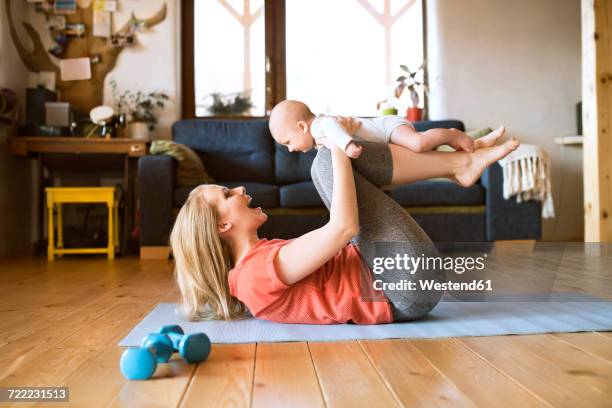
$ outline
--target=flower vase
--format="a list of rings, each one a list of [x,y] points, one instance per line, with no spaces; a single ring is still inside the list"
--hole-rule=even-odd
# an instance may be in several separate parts
[[[132,122],[129,126],[130,134],[130,138],[138,140],[150,141],[150,133],[148,125],[146,122]]]
[[[407,111],[407,117],[406,115],[407,120],[413,122],[422,120],[422,116],[423,110],[422,108],[414,107],[410,107]]]

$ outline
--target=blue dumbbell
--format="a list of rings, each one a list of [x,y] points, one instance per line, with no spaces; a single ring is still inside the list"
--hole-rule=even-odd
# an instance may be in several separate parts
[[[159,333],[153,333],[144,337],[139,348],[132,347],[125,350],[121,356],[120,365],[120,369],[125,378],[132,380],[145,380],[152,377],[157,367],[158,362],[163,363],[167,362],[170,358],[173,352],[173,345],[171,340],[167,335]]]
[[[151,333],[144,337],[141,342],[140,347],[152,351],[155,355],[159,363],[165,363],[169,361],[173,353],[173,343],[169,336],[165,334],[161,333]]]
[[[185,335],[183,329],[177,325],[167,325],[160,328],[160,333],[168,336],[171,340],[175,351],[178,351],[182,358],[188,363],[194,363],[206,360],[210,353],[211,349],[211,341],[205,333],[197,333]]]

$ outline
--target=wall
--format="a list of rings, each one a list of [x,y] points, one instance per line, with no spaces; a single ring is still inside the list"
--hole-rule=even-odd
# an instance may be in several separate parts
[[[575,105],[581,98],[581,66],[580,1],[572,0],[460,0],[428,0],[427,5],[428,47],[430,94],[430,118],[435,119],[452,117],[462,119],[468,128],[495,127],[504,123],[510,135],[518,137],[522,142],[540,145],[550,154],[553,164],[552,179],[557,218],[544,221],[543,239],[560,241],[583,238],[582,166],[581,148],[556,145],[553,140],[557,136],[576,134]]]
[[[170,98],[169,102],[158,117],[159,124],[153,136],[155,138],[171,138],[170,131],[172,123],[180,117],[180,69],[179,46],[180,38],[179,11],[181,3],[177,0],[122,0],[118,2],[119,10],[113,14],[113,32],[117,31],[129,19],[132,12],[139,18],[148,18],[158,11],[165,1],[167,8],[167,15],[165,20],[156,26],[137,34],[137,43],[133,46],[126,48],[121,52],[114,70],[107,75],[105,82],[104,103],[112,106],[112,97],[109,84],[110,80],[114,78],[117,82],[120,90],[143,91],[147,92],[156,91],[162,91],[168,94]],[[48,49],[52,43],[49,30],[45,28],[45,17],[40,13],[36,13],[31,6],[29,12],[29,19],[36,28]],[[77,0],[78,5],[82,7],[88,6],[91,0]]]
[[[29,252],[34,226],[33,222],[35,209],[33,205],[34,199],[32,185],[32,162],[26,159],[13,157],[8,154],[6,143],[7,127],[0,124],[0,256],[11,254]],[[5,3],[3,0],[0,4],[0,87],[11,88],[17,92],[20,102],[20,108],[23,115],[25,89],[27,82],[27,71],[18,56],[10,36],[6,18]],[[22,21],[26,16],[26,5],[24,1],[14,2],[13,15],[17,21]]]

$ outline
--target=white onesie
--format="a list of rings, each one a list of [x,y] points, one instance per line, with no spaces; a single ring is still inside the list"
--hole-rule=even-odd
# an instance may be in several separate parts
[[[407,121],[404,117],[400,116],[387,115],[373,118],[357,118],[362,124],[352,137],[334,116],[321,115],[317,115],[311,125],[311,133],[318,149],[321,145],[320,140],[323,138],[328,138],[341,149],[345,151],[348,144],[353,141],[363,141],[385,143],[390,143],[391,134],[396,127],[403,125],[408,125],[414,128],[411,122]]]

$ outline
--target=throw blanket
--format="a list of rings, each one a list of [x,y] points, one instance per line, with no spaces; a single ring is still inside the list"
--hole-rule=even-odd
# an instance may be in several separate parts
[[[554,208],[551,187],[551,175],[550,162],[547,153],[539,146],[527,144],[522,144],[515,151],[499,161],[503,171],[503,195],[506,200],[515,194],[517,203],[528,200],[534,199],[542,201],[542,218],[550,218],[554,217]]]
[[[214,179],[207,173],[203,164],[197,153],[187,146],[170,140],[158,140],[152,142],[150,149],[150,154],[163,154],[168,155],[174,158],[178,161],[176,173],[176,182],[179,187],[193,186],[214,181]]]

